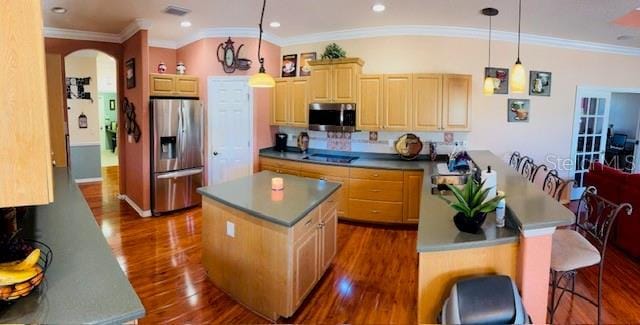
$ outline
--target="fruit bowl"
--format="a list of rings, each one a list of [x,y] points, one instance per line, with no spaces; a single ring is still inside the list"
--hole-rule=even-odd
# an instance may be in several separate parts
[[[44,275],[49,265],[51,264],[53,256],[51,248],[47,245],[41,242],[33,240],[25,240],[24,243],[32,246],[32,250],[24,259],[12,262],[0,263],[0,303],[10,303],[28,295],[44,281]]]

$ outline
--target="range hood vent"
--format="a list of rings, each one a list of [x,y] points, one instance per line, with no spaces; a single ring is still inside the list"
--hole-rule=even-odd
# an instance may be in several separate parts
[[[165,8],[164,13],[177,16],[183,16],[191,12],[191,10],[173,5],[170,5]]]

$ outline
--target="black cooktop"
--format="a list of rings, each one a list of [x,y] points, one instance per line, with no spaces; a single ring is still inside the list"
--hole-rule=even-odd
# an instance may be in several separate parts
[[[304,159],[315,161],[329,162],[338,163],[350,163],[354,160],[358,159],[358,157],[348,156],[337,155],[321,154],[313,154],[305,157]]]

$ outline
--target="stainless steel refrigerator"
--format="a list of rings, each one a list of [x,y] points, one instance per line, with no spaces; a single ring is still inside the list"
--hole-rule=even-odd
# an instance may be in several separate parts
[[[191,99],[152,99],[150,103],[151,121],[151,185],[152,214],[156,215],[201,204],[201,196],[196,191],[197,187],[202,187],[204,164],[203,123],[203,107],[200,101]]]

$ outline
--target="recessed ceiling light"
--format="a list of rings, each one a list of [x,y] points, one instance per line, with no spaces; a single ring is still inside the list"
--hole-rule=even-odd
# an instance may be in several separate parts
[[[629,35],[621,35],[617,37],[617,40],[628,40],[633,39],[633,36]]]
[[[381,12],[385,11],[386,8],[385,5],[381,4],[376,4],[372,6],[372,10],[375,12]]]
[[[279,22],[275,21],[274,21],[270,23],[270,27],[275,28],[277,28],[281,26],[281,24]]]
[[[60,14],[65,14],[67,11],[67,9],[63,7],[54,7],[50,9],[53,13]]]
[[[191,25],[193,24],[189,21],[185,21],[187,20],[183,21],[180,24],[180,26],[185,28],[193,26]]]

